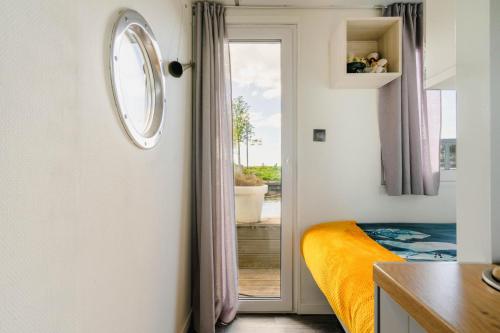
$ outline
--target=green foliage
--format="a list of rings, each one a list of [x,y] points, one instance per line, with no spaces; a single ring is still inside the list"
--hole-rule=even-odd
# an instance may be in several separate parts
[[[232,104],[233,128],[233,143],[236,145],[238,158],[238,164],[241,165],[241,161],[240,150],[241,143],[248,142],[253,139],[254,133],[254,127],[250,121],[250,115],[249,113],[250,107],[243,97],[240,96],[233,99]]]
[[[255,166],[247,167],[243,168],[243,173],[246,174],[253,174],[262,179],[265,181],[281,181],[281,167],[276,165],[272,166]]]

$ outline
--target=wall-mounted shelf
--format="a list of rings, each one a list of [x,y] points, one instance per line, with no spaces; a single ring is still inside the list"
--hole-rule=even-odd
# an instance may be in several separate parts
[[[372,17],[368,18],[349,18],[344,20],[333,34],[330,42],[331,54],[331,84],[332,88],[342,88],[361,89],[378,88],[401,76],[402,68],[402,25],[401,18],[397,17]],[[351,52],[357,56],[365,56],[374,51],[379,52],[383,58],[388,60],[388,73],[347,73],[346,62],[347,57]]]

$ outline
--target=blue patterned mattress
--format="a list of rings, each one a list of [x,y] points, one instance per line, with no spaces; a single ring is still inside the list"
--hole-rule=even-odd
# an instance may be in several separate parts
[[[359,223],[358,225],[364,232],[378,243],[384,247],[408,261],[456,261],[456,224],[432,223]]]

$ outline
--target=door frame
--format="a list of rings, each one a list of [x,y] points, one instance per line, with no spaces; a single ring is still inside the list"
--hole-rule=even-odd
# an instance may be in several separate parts
[[[296,136],[297,130],[296,111],[297,103],[296,99],[297,93],[297,26],[289,24],[272,25],[266,24],[227,24],[227,37],[229,42],[246,41],[250,42],[281,41],[281,145],[282,185],[281,230],[281,287],[280,298],[262,298],[240,299],[240,312],[294,312],[294,276],[296,276],[294,269],[294,260],[296,251],[293,244],[299,244],[294,238],[296,227],[296,189],[297,185],[296,168]]]

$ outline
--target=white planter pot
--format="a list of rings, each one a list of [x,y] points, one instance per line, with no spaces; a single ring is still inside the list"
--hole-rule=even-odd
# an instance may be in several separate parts
[[[236,219],[237,223],[244,223],[259,222],[261,219],[262,209],[264,201],[264,197],[268,190],[268,185],[262,185],[260,186],[235,186],[235,197]]]

